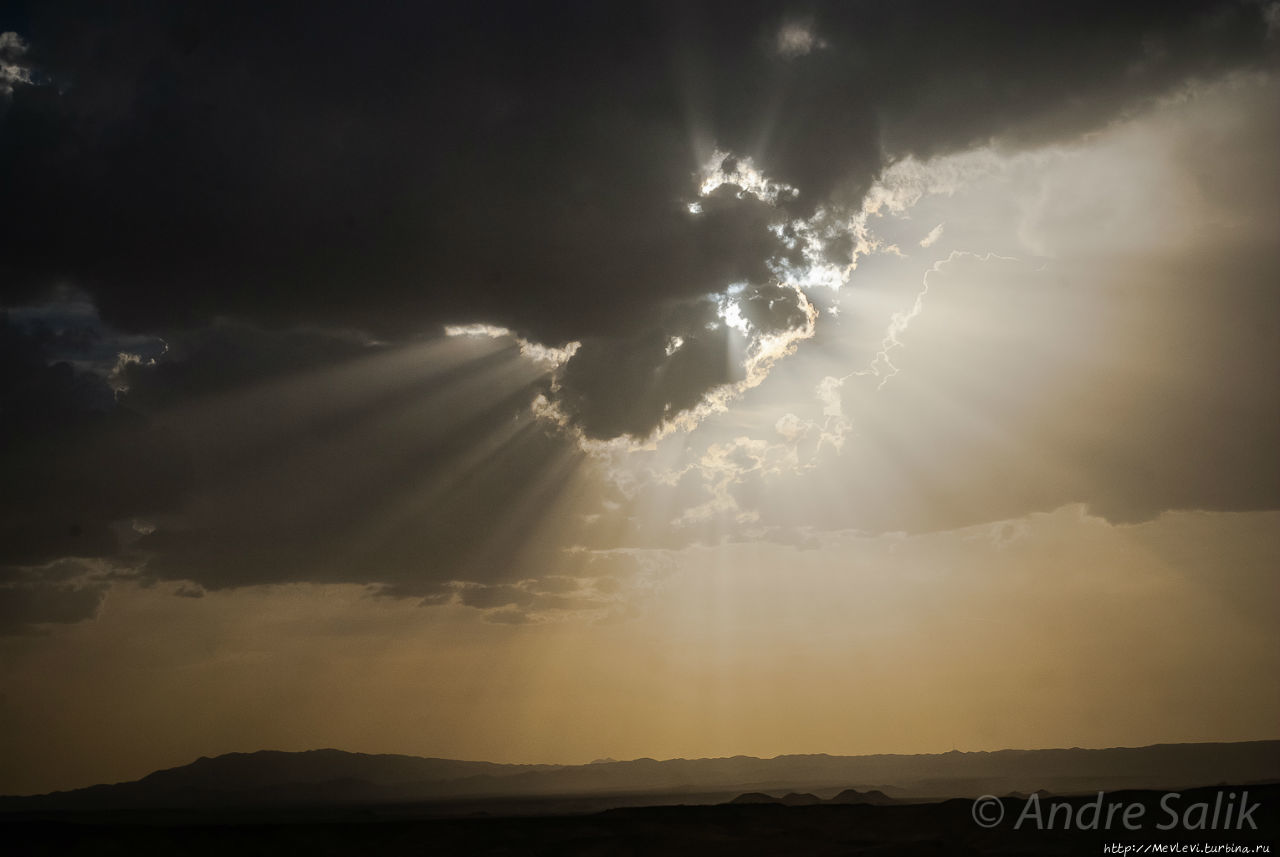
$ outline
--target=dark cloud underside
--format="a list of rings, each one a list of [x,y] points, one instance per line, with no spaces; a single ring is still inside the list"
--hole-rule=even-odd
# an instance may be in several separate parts
[[[536,395],[552,395],[566,422],[590,438],[643,437],[717,386],[742,380],[741,345],[709,295],[734,287],[736,309],[755,332],[796,331],[809,319],[799,293],[779,283],[769,261],[796,256],[769,227],[816,211],[852,212],[886,164],[996,140],[1009,147],[1073,139],[1192,80],[1273,63],[1262,3],[1166,2],[837,3],[800,8],[764,3],[343,4],[33,4],[4,61],[21,63],[0,96],[0,306],[28,308],[0,320],[0,570],[0,630],[91,617],[106,590],[101,574],[65,579],[47,564],[70,557],[107,559],[150,579],[190,580],[208,589],[289,581],[361,582],[437,599],[456,592],[461,603],[524,608],[553,594],[516,586],[523,551],[540,550],[540,574],[557,573],[555,500],[573,492],[581,451],[529,411]],[[865,423],[884,455],[866,467],[915,471],[898,496],[866,497],[857,526],[901,528],[896,502],[930,501],[913,526],[942,526],[1084,498],[1120,521],[1179,505],[1240,509],[1273,504],[1276,481],[1241,452],[1264,444],[1262,430],[1245,430],[1243,446],[1219,445],[1214,422],[1188,415],[1187,396],[1234,423],[1274,420],[1274,398],[1249,406],[1244,387],[1217,388],[1209,371],[1114,402],[1099,388],[1076,393],[1126,426],[1171,412],[1159,432],[1071,438],[1086,459],[1061,495],[1036,489],[964,493],[988,475],[982,435],[938,437],[949,414],[905,425]],[[1274,329],[1236,341],[1235,325],[1264,316],[1274,254],[1218,268],[1232,313],[1217,327],[1187,329],[1123,308],[1153,348],[1244,349],[1229,369],[1274,359]],[[728,185],[697,201],[699,170],[720,149],[800,191],[773,204]],[[498,325],[539,344],[583,343],[553,381],[509,336],[432,338],[444,323]],[[98,310],[82,343],[31,321],[71,288]],[[1038,413],[995,395],[985,414],[1007,428],[1069,422],[1072,401]],[[802,12],[815,40],[779,53],[778,28]],[[932,468],[918,450],[946,449],[973,469]],[[1205,309],[1199,295],[1174,291],[1166,307],[1194,315]],[[1048,289],[1041,311],[1068,320],[1073,305]],[[1027,358],[990,353],[992,380]],[[1095,473],[1123,474],[1109,491],[1090,490]],[[107,375],[102,365],[118,347],[134,357]],[[952,387],[944,360],[918,369]],[[1166,468],[1191,445],[1214,453]],[[850,516],[778,524],[850,526]],[[832,241],[829,261],[848,261],[848,241]],[[1011,299],[998,280],[987,298]],[[884,399],[914,394],[896,383]]]
[[[439,321],[496,323],[548,342],[633,332],[635,323],[652,324],[668,301],[719,289],[734,279],[765,279],[764,258],[776,248],[751,201],[692,219],[681,203],[693,195],[693,176],[713,145],[753,157],[770,173],[800,188],[802,209],[822,201],[840,184],[853,201],[888,157],[949,150],[997,135],[1039,140],[1076,133],[1190,76],[1258,61],[1264,56],[1266,31],[1259,4],[1222,2],[906,4],[833,4],[812,15],[826,48],[799,57],[778,57],[773,37],[789,9],[775,4],[449,4],[361,7],[321,4],[269,8],[254,4],[137,4],[124,10],[52,2],[31,8],[28,60],[47,84],[16,87],[0,134],[0,255],[6,304],[67,278],[90,290],[108,320],[131,330],[189,326],[224,313],[255,321],[354,325],[380,333],[417,330]]]

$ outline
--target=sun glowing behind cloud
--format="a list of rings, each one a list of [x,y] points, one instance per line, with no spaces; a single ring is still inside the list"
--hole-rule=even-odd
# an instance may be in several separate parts
[[[536,4],[391,4],[358,20],[331,5],[186,2],[180,13],[143,3],[78,16],[42,3],[0,26],[0,772],[0,793],[111,782],[224,751],[326,747],[511,761],[568,762],[610,757],[927,751],[1274,737],[1280,651],[1275,559],[1280,553],[1280,253],[1280,124],[1276,2],[1253,0],[1122,3],[829,3],[818,6],[656,2],[563,15]]]

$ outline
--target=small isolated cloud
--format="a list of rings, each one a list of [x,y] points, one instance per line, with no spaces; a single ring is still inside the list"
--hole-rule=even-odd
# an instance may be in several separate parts
[[[939,223],[919,242],[919,246],[923,248],[927,248],[932,246],[939,240],[943,233],[945,224]]]
[[[17,33],[11,31],[0,33],[0,97],[12,95],[14,84],[31,83],[31,70],[21,62],[27,51],[27,44]]]
[[[817,49],[826,48],[826,42],[815,35],[812,22],[804,21],[791,21],[783,24],[779,30],[776,39],[776,50],[779,55],[788,59],[806,55]]]

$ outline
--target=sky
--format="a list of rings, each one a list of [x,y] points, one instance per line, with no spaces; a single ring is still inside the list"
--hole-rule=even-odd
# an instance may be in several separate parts
[[[319,4],[266,10],[247,4],[18,4],[0,10],[0,764],[0,793],[32,793],[124,780],[222,752],[327,747],[509,762],[1124,745],[1275,738],[1280,716],[1280,242],[1280,5],[1273,2],[904,3]]]

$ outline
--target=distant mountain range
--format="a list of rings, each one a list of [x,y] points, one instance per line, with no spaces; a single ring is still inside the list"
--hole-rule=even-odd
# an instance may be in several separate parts
[[[267,751],[229,754],[154,773],[136,781],[44,795],[0,798],[1,811],[352,804],[612,795],[632,797],[617,804],[675,803],[681,795],[700,795],[699,803],[739,796],[739,802],[813,803],[823,794],[840,803],[882,803],[894,800],[1032,792],[1041,788],[1060,794],[1123,789],[1178,789],[1223,783],[1240,784],[1280,781],[1280,741],[1251,742],[1156,745],[1141,748],[1022,750],[911,755],[735,757],[730,758],[614,761],[600,760],[584,766],[514,765],[395,755],[371,755],[327,749],[302,752]],[[764,792],[791,793],[775,799]]]

